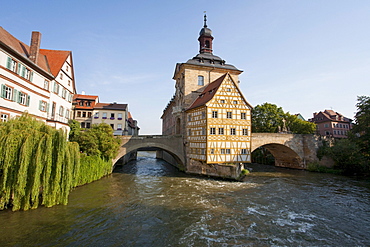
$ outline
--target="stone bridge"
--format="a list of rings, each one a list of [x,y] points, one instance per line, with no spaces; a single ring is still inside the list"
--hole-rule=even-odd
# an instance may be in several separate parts
[[[185,168],[186,160],[186,156],[184,148],[182,136],[180,135],[169,136],[157,135],[141,135],[139,136],[121,136],[122,142],[119,152],[117,156],[113,161],[113,165],[120,159],[125,156],[128,157],[122,162],[126,162],[132,157],[136,158],[136,151],[143,151],[147,150],[162,151],[162,150],[171,155],[173,159],[172,163],[176,162],[178,164],[172,164],[177,166],[181,169]]]
[[[251,141],[251,150],[252,152],[258,148],[263,147],[270,151],[274,157],[276,166],[300,169],[306,169],[309,162],[318,161],[316,154],[318,148],[321,144],[320,138],[314,135],[267,133],[253,133]],[[181,169],[186,170],[186,155],[182,135],[167,136],[157,135],[144,135],[140,136],[121,136],[122,144],[116,159],[112,160],[114,165],[121,157],[127,156],[123,162],[127,162],[130,158],[130,153],[132,158],[136,158],[136,151],[150,150],[163,151],[161,152],[157,152],[157,156],[168,161],[168,157],[164,157],[158,156],[158,154],[168,154],[173,157],[169,162]]]

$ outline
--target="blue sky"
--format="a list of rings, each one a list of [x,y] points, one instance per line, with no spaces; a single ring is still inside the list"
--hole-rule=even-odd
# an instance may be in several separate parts
[[[0,25],[21,41],[29,44],[32,31],[40,31],[42,35],[41,48],[49,49],[72,50],[77,91],[99,96],[101,102],[129,103],[129,109],[141,128],[141,134],[161,134],[160,116],[175,90],[172,78],[176,63],[185,62],[197,54],[199,47],[197,39],[203,24],[203,11],[207,11],[208,27],[212,29],[214,38],[213,53],[245,72],[240,77],[240,86],[246,99],[254,106],[266,102],[273,103],[292,113],[301,113],[307,120],[315,112],[332,109],[352,119],[356,110],[357,95],[370,95],[370,1],[366,0],[345,1],[339,0],[254,0],[212,1],[197,0],[177,1],[90,1],[81,0],[75,1],[30,1],[23,0],[15,2],[6,1],[0,5]]]

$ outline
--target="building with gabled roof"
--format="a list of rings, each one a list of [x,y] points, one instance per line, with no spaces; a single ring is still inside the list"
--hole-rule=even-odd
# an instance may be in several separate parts
[[[72,51],[68,51],[40,49],[41,39],[41,33],[36,31],[32,32],[30,46],[24,43],[13,36],[0,26],[0,81],[1,87],[0,108],[1,120],[6,121],[13,117],[20,116],[24,111],[35,117],[58,129],[62,128],[69,131],[68,121],[72,116],[72,98],[76,91],[73,67]]]
[[[74,111],[74,119],[80,122],[81,128],[85,129],[89,129],[94,124],[106,123],[110,125],[114,131],[114,135],[138,135],[140,129],[137,125],[137,120],[133,119],[131,114],[128,110],[128,104],[120,104],[115,102],[111,103],[99,103],[99,96],[80,94],[75,94],[73,99]]]
[[[207,165],[220,165],[219,170],[226,169],[239,169],[241,163],[251,162],[251,147],[250,143],[251,127],[251,111],[252,107],[246,100],[239,87],[239,75],[243,72],[232,65],[227,63],[221,58],[213,54],[213,39],[212,32],[207,26],[206,14],[203,27],[200,32],[198,40],[200,48],[198,54],[184,63],[177,63],[173,78],[175,82],[175,94],[164,110],[162,116],[162,135],[183,135],[187,161],[187,172],[205,174],[216,174],[220,176],[216,168],[211,168]],[[234,168],[224,168],[231,163]],[[213,169],[213,171],[203,172],[208,169]]]
[[[188,153],[189,158],[209,164],[222,163],[246,163],[251,162],[250,144],[251,128],[251,111],[252,107],[246,100],[239,88],[230,75],[227,73],[208,85],[193,103],[186,111],[187,115],[187,140],[189,144]]]
[[[317,127],[317,134],[323,135],[324,136],[328,136],[336,138],[347,138],[347,135],[348,131],[352,129],[352,120],[343,116],[343,115],[339,113],[332,110],[325,110],[317,113],[313,113],[313,118],[309,119],[309,121],[315,123]]]

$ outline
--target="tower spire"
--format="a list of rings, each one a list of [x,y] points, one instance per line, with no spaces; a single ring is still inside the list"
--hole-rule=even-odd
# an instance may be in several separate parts
[[[205,12],[204,10],[204,25],[205,29],[207,26],[206,22],[207,22],[206,10]]]
[[[200,45],[200,53],[208,53],[212,54],[212,40],[213,42],[212,31],[207,26],[207,18],[206,11],[204,11],[204,25],[200,32],[198,40]]]

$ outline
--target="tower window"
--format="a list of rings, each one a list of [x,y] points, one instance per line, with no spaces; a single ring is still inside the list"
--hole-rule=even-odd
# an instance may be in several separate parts
[[[206,40],[205,43],[205,47],[208,48],[210,47],[210,43],[209,40]]]
[[[198,84],[199,86],[203,86],[204,84],[204,77],[202,76],[198,76]]]

